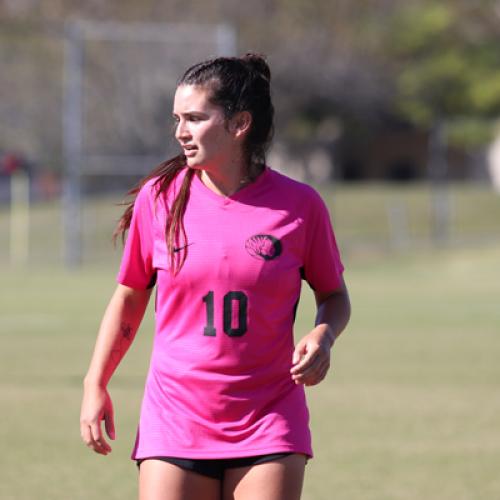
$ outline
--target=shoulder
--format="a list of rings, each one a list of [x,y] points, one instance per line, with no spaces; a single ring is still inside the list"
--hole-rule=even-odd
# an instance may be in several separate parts
[[[134,211],[142,210],[141,211],[149,209],[149,210],[154,206],[157,195],[158,190],[157,181],[157,177],[150,179],[143,184],[137,194],[134,203]]]
[[[305,209],[322,209],[325,205],[325,204],[321,196],[315,188],[303,182],[293,179],[282,173],[275,170],[269,169],[270,176],[273,187],[278,192],[295,203],[300,200],[299,204]]]
[[[175,197],[179,191],[187,171],[187,168],[181,169],[165,189],[162,185],[162,178],[158,176],[153,177],[145,182],[141,188],[137,196],[138,199],[146,200],[155,205],[158,199],[162,199],[165,201],[169,199],[173,196]]]
[[[138,196],[147,197],[153,196],[157,194],[158,190],[158,182],[159,178],[157,177],[153,177],[145,182],[141,187]]]

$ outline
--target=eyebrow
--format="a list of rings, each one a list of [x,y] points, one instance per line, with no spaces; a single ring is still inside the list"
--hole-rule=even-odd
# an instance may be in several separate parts
[[[193,110],[194,111],[189,111],[178,113],[173,112],[171,116],[176,117],[180,115],[185,115],[183,116],[190,115],[194,115],[207,116],[207,113],[201,111],[197,111]]]

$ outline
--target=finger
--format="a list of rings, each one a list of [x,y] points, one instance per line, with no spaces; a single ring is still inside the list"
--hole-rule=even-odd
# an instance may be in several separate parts
[[[322,346],[314,345],[309,354],[297,365],[291,369],[291,374],[305,374],[312,370],[317,370],[319,366],[322,368],[325,364],[329,367],[330,359],[330,351],[322,348]]]
[[[292,367],[291,372],[293,374],[297,374],[303,372],[309,368],[310,366],[314,364],[318,355],[318,349],[311,349],[300,361],[299,363]]]
[[[91,425],[90,429],[91,431],[93,442],[91,447],[98,453],[102,454],[106,454],[110,452],[111,448],[105,439],[102,434],[100,422]]]
[[[321,382],[326,376],[329,370],[330,366],[329,360],[328,360],[321,364],[321,365],[316,373],[312,374],[310,378],[304,383],[307,385],[315,385]]]
[[[92,433],[90,425],[84,425],[86,426],[82,426],[81,435],[82,435],[82,439],[88,448],[98,453],[99,453],[103,450],[101,450],[101,445],[95,441],[94,436],[93,438]]]
[[[304,381],[304,385],[309,386],[313,386],[318,384],[322,381],[323,381],[326,376],[328,370],[327,369],[323,369],[317,373],[313,374]]]
[[[98,441],[95,441],[93,445],[89,447],[95,452],[102,455],[106,455],[111,452],[111,448],[104,438],[102,438]]]
[[[299,373],[292,375],[292,378],[298,383],[303,383],[307,385],[310,385],[318,382],[324,378],[329,367],[329,359],[321,359],[320,357],[316,357],[315,362]]]
[[[300,384],[305,384],[313,381],[319,374],[320,373],[317,367],[310,367],[306,372],[302,372],[297,374],[293,374],[292,377],[295,383]]]
[[[115,440],[115,433],[114,418],[113,413],[111,410],[110,412],[105,414],[104,418],[105,424],[105,429],[107,434],[111,440]]]
[[[317,357],[311,356],[306,359],[291,370],[292,376],[303,376],[308,373],[315,369],[316,364],[317,365],[318,361]]]
[[[91,436],[90,428],[88,424],[82,422],[80,425],[80,432],[82,440],[87,446],[90,446],[93,441],[92,434]]]
[[[298,344],[294,351],[292,359],[292,365],[296,365],[306,353],[306,346],[303,344]]]

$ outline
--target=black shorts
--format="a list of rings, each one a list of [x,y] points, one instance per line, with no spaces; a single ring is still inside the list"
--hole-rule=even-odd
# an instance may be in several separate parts
[[[231,468],[246,467],[264,463],[283,458],[294,453],[287,452],[283,453],[267,454],[263,455],[239,458],[223,459],[190,459],[171,457],[150,457],[137,460],[137,466],[140,467],[141,463],[146,460],[151,459],[161,460],[178,466],[183,469],[195,472],[212,478],[221,480],[226,469]]]

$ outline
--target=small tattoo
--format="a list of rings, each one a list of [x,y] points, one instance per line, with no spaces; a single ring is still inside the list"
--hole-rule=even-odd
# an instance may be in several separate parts
[[[130,340],[132,336],[132,329],[130,325],[128,324],[123,324],[122,323],[121,328],[122,335],[125,339]]]

